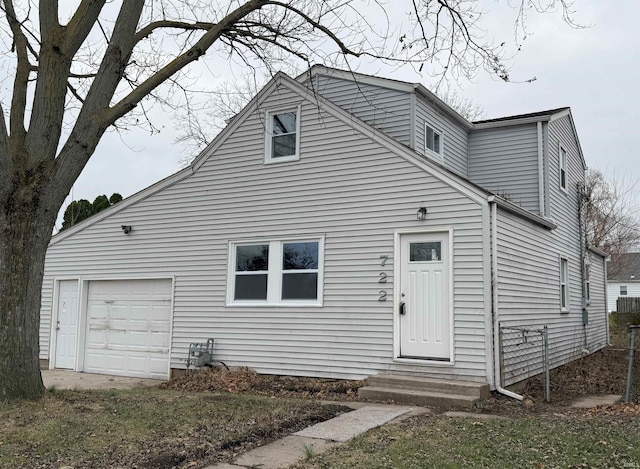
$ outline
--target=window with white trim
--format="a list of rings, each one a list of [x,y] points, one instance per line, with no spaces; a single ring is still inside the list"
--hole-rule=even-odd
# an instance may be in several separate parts
[[[590,303],[590,264],[586,262],[585,263],[584,269],[585,281],[585,296],[586,304],[589,305]]]
[[[443,154],[443,141],[441,132],[438,131],[432,127],[425,123],[425,150],[429,150],[437,155],[437,157],[441,159]]]
[[[563,191],[567,191],[567,153],[565,149],[562,145],[559,145],[559,177],[560,187]]]
[[[265,144],[265,163],[272,163],[299,160],[300,106],[296,108],[273,112],[267,112],[266,121]]]
[[[267,305],[288,304],[301,304],[320,305],[322,298],[322,241],[317,239],[307,240],[294,240],[281,241],[266,241],[230,244],[230,260],[228,284],[228,304],[260,304]]]
[[[569,283],[568,264],[568,260],[564,258],[560,258],[560,299],[561,311],[565,312],[569,311]]]
[[[620,296],[627,296],[628,294],[627,286],[625,285],[621,285],[620,288]]]

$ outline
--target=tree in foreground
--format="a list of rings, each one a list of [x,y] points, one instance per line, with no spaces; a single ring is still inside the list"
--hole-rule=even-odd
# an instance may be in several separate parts
[[[59,5],[57,0],[0,0],[4,85],[11,84],[10,96],[3,96],[0,124],[0,399],[36,398],[44,392],[39,366],[39,316],[45,255],[58,212],[107,128],[121,129],[146,121],[148,107],[156,101],[165,106],[190,106],[190,101],[179,102],[197,80],[188,76],[190,65],[207,54],[207,59],[267,73],[318,63],[347,67],[358,58],[392,61],[398,65],[411,64],[437,78],[471,77],[483,69],[507,81],[510,75],[502,60],[502,47],[485,42],[478,23],[483,13],[474,0],[399,0],[387,3],[358,0],[121,0],[77,0]],[[569,12],[568,0],[521,0],[515,10],[517,29],[528,9],[559,9],[565,18]]]

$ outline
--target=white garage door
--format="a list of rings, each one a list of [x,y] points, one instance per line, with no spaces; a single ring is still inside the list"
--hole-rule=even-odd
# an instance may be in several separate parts
[[[85,343],[84,371],[90,373],[108,374],[133,377],[167,379],[169,364],[172,283],[170,279],[89,281]]]

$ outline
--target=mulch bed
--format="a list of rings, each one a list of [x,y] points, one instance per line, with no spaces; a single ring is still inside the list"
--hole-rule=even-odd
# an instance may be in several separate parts
[[[206,369],[193,371],[185,375],[160,385],[160,387],[193,391],[210,391],[240,393],[247,393],[277,397],[345,401],[357,400],[357,389],[366,383],[360,380],[349,381],[345,380],[267,375],[261,375],[248,368],[242,368],[231,371],[220,369]]]
[[[627,350],[620,348],[608,347],[594,353],[552,370],[550,376],[551,403],[544,402],[543,376],[535,376],[521,383],[516,391],[526,398],[521,402],[494,392],[491,397],[482,403],[477,410],[484,412],[506,414],[567,412],[570,403],[578,397],[597,394],[612,394],[623,395],[625,391],[627,370]],[[241,369],[230,371],[222,369],[205,369],[191,372],[181,377],[159,385],[162,387],[192,391],[203,391],[245,393],[279,397],[341,401],[358,401],[357,388],[367,385],[365,380],[344,380],[266,375],[261,375],[248,368]],[[633,403],[602,407],[595,411],[575,410],[579,412],[640,415],[640,353],[637,353],[634,371]]]

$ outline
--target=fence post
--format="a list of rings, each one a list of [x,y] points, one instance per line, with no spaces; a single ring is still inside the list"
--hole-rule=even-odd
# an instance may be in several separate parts
[[[628,368],[626,388],[625,397],[625,403],[629,403],[631,399],[631,393],[633,376],[633,372],[635,349],[635,336],[638,326],[632,326],[628,324],[627,329],[629,336],[629,343]]]
[[[546,402],[550,402],[550,376],[548,350],[548,329],[547,325],[544,325],[543,332],[543,362],[544,370],[545,392],[545,398]]]

